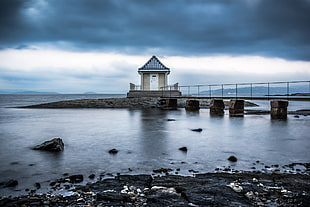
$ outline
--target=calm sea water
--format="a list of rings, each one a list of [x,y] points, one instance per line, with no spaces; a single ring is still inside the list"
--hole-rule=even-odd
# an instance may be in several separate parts
[[[223,117],[211,117],[208,109],[201,109],[198,113],[187,112],[183,109],[171,111],[165,111],[157,109],[143,110],[117,109],[23,109],[14,107],[54,101],[84,98],[126,97],[123,95],[0,95],[0,182],[10,179],[18,179],[19,185],[14,189],[0,189],[0,195],[8,195],[16,193],[25,194],[24,188],[33,189],[34,182],[40,182],[42,186],[42,192],[48,187],[48,181],[62,177],[63,173],[88,175],[93,173],[97,175],[102,174],[116,173],[129,174],[152,173],[152,169],[163,168],[180,169],[179,173],[185,175],[192,174],[188,170],[192,169],[201,172],[211,172],[218,167],[230,166],[235,169],[242,170],[250,170],[256,160],[260,160],[264,165],[256,166],[257,170],[263,169],[265,165],[271,165],[276,164],[283,165],[295,162],[310,162],[310,116],[300,116],[299,118],[289,115],[287,121],[271,120],[269,115],[247,115],[243,117],[229,117],[228,111]],[[61,137],[65,144],[65,150],[59,154],[31,150],[32,146],[39,144],[54,137]],[[304,109],[310,109],[310,102],[290,102],[289,110]],[[268,109],[270,102],[258,101],[259,109]],[[238,162],[232,165],[226,159],[231,155],[238,157]],[[113,148],[119,149],[119,153],[113,156],[107,152]],[[189,152],[185,153],[177,149],[185,145]],[[201,133],[190,131],[194,128],[203,128]],[[173,119],[176,121],[170,121],[166,119]]]

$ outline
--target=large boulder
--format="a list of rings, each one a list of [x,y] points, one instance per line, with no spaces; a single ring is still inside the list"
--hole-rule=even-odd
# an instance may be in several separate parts
[[[55,152],[59,152],[64,150],[64,144],[61,138],[54,138],[51,140],[45,141],[45,142],[32,148],[34,150],[41,150]]]

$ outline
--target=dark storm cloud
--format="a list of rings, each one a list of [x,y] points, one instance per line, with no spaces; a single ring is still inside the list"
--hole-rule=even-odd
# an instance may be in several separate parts
[[[26,1],[12,0],[2,0],[0,4],[1,11],[0,30],[0,43],[2,48],[9,47],[22,48],[28,45],[40,43],[55,45],[66,49],[110,51],[124,53],[144,54],[150,52],[156,51],[162,55],[209,55],[216,54],[239,55],[259,55],[292,59],[310,60],[310,0],[224,0],[220,1],[214,0],[185,0],[173,1],[159,0],[153,1],[131,0],[33,0]]]

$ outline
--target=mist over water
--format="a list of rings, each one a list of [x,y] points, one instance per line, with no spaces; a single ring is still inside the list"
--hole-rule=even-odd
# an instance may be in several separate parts
[[[174,169],[180,168],[180,174],[191,175],[190,169],[202,172],[213,172],[215,168],[226,166],[240,170],[249,170],[257,159],[267,165],[277,164],[283,165],[295,162],[309,162],[310,158],[309,148],[310,116],[300,116],[299,118],[289,115],[287,121],[271,120],[269,115],[246,115],[242,117],[229,117],[227,110],[223,117],[211,117],[208,109],[202,109],[198,112],[187,112],[183,109],[168,111],[156,109],[141,110],[119,109],[31,109],[9,108],[5,107],[28,105],[46,102],[79,98],[98,98],[111,97],[111,95],[87,95],[83,96],[59,95],[0,95],[0,165],[1,182],[10,179],[17,179],[19,183],[17,189],[31,188],[36,181],[48,185],[48,181],[61,177],[63,173],[88,175],[92,173],[98,175],[102,173],[115,173],[129,174],[152,173],[153,169],[164,167]],[[30,150],[34,146],[54,137],[61,137],[65,144],[65,150],[60,153],[53,153]],[[310,109],[309,102],[290,102],[289,110],[304,109]],[[238,162],[232,165],[227,159],[231,155],[238,157]],[[119,149],[119,154],[111,155],[107,152],[113,148]],[[269,102],[259,101],[260,108],[268,107]],[[185,153],[177,149],[185,145],[189,151]],[[10,192],[6,189],[0,189],[0,195],[5,195]],[[192,128],[203,128],[202,132],[192,132]],[[263,169],[265,165],[257,166],[257,170]],[[124,95],[116,95],[112,97],[124,97]],[[175,121],[167,121],[171,118]]]

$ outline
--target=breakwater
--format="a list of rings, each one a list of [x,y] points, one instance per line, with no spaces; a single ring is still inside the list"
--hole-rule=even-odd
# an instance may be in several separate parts
[[[96,99],[84,99],[70,100],[53,102],[33,105],[25,106],[20,107],[22,108],[134,108],[138,109],[145,108],[155,108],[159,107],[160,98],[150,97],[142,97],[140,98],[118,98]],[[199,99],[200,104],[200,108],[209,108],[210,104],[210,99]],[[186,104],[186,98],[177,98],[177,108],[184,108]],[[256,104],[246,101],[245,102],[245,106],[257,106]],[[226,100],[228,101],[224,101],[225,107],[228,107],[230,101]]]
[[[109,98],[107,99],[84,99],[70,100],[53,102],[33,105],[28,106],[24,106],[21,108],[156,108],[158,99],[156,98]]]

